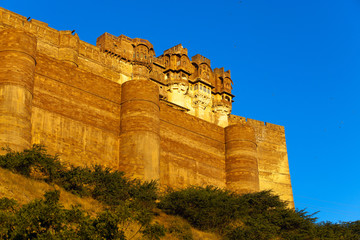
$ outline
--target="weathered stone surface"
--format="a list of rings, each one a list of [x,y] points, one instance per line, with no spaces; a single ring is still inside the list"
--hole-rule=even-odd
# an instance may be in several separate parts
[[[25,17],[0,8],[0,148],[7,145],[17,151],[36,143],[45,144],[51,153],[59,153],[62,160],[75,165],[90,165],[99,164],[112,168],[126,171],[129,176],[148,180],[157,178],[162,186],[183,187],[190,185],[213,185],[227,188],[239,192],[247,192],[270,189],[294,206],[288,163],[284,127],[238,116],[230,115],[233,101],[231,73],[223,68],[212,69],[210,60],[200,55],[195,55],[190,59],[186,48],[178,45],[165,51],[161,56],[156,58],[152,43],[143,39],[132,39],[123,35],[118,37],[105,33],[97,39],[97,47],[83,41],[69,31],[58,31],[37,20],[28,21]]]
[[[260,190],[259,185],[258,159],[256,138],[254,129],[250,124],[239,123],[235,125],[231,125],[225,128],[226,163],[226,184],[231,190],[243,193],[255,192]]]
[[[36,60],[36,49],[37,39],[32,34],[21,30],[11,28],[0,31],[0,143],[3,147],[8,146],[15,150],[22,150],[29,147],[31,143],[31,112],[33,95],[34,75]]]

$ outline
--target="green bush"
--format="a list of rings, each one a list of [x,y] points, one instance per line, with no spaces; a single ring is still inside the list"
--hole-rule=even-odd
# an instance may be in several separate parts
[[[139,209],[135,208],[128,202],[115,208],[108,209],[100,213],[95,217],[92,217],[78,207],[74,207],[69,210],[65,209],[59,202],[59,191],[52,191],[45,193],[45,199],[36,200],[22,206],[18,206],[15,201],[5,198],[0,199],[0,239],[73,239],[94,240],[103,239],[126,240],[124,232],[128,224],[134,222],[141,226],[136,234],[140,234],[147,239],[160,239],[165,233],[165,228],[158,223],[150,224],[151,219],[144,215],[144,209]]]
[[[26,149],[21,152],[15,152],[8,148],[4,150],[8,152],[4,155],[0,155],[0,167],[11,170],[18,173],[29,177],[31,173],[36,173],[41,175],[38,177],[43,177],[46,181],[51,182],[61,173],[64,169],[59,160],[57,155],[53,156],[48,154],[44,146],[34,144],[31,149]]]
[[[148,224],[145,228],[145,229],[141,231],[141,232],[145,238],[145,239],[152,240],[160,240],[161,237],[165,236],[166,231],[163,225],[162,225],[158,223],[153,223],[155,224]]]
[[[64,188],[65,190],[77,195],[82,196],[90,196],[91,192],[90,185],[92,181],[92,170],[86,167],[72,167],[69,169],[67,169],[60,172],[55,180],[56,183]]]
[[[295,211],[287,208],[286,203],[282,201],[276,196],[267,191],[241,195],[213,187],[189,187],[185,189],[177,191],[170,191],[163,197],[158,205],[165,213],[181,216],[190,222],[194,227],[205,230],[210,230],[218,232],[228,239],[270,239],[278,237],[282,237],[286,239],[305,239],[309,236],[306,234],[313,229],[315,219],[301,211]]]
[[[322,222],[316,225],[316,235],[318,239],[327,240],[338,239],[351,240],[356,239],[356,240],[360,239],[360,221],[357,221],[353,222],[342,222],[338,223],[326,222]]]
[[[69,217],[69,215],[75,216],[76,210],[65,210],[59,203],[59,191],[52,191],[45,194],[45,200],[36,200],[19,208],[18,205],[16,210],[8,211],[10,209],[1,209],[0,214],[6,217],[2,218],[0,235],[2,239],[57,239],[61,236],[73,237],[73,225],[77,218]],[[0,199],[1,202],[8,201],[5,199]],[[3,214],[7,212],[6,216]]]
[[[110,206],[115,206],[123,203],[124,200],[133,199],[142,203],[145,208],[153,208],[158,197],[157,181],[144,182],[137,180],[130,180],[126,178],[124,173],[119,171],[112,171],[111,169],[96,165],[91,168],[87,167],[79,167],[67,166],[60,162],[57,155],[53,156],[48,154],[43,145],[33,145],[32,148],[19,152],[14,152],[8,149],[5,155],[0,156],[0,167],[5,168],[28,177],[40,178],[50,183],[55,183],[72,193],[81,196],[91,196],[95,199],[104,203]]]
[[[112,206],[120,204],[124,201],[130,198],[130,190],[133,184],[125,177],[123,172],[116,171],[112,171],[108,168],[104,168],[97,165],[92,172],[91,179],[91,184],[93,188],[91,194],[93,198]]]
[[[182,190],[176,191],[170,191],[163,197],[158,205],[160,209],[169,214],[181,216],[191,223],[193,226],[204,230],[218,228],[228,224],[235,219],[237,215],[244,211],[242,202],[234,193],[214,187],[209,186],[204,188],[192,186]]]
[[[315,223],[316,218],[304,211],[288,209],[286,204],[277,196],[268,191],[239,195],[229,191],[210,186],[204,187],[189,187],[178,191],[170,190],[159,199],[157,181],[145,182],[127,179],[124,173],[97,166],[91,168],[66,166],[59,161],[58,156],[48,155],[44,146],[35,145],[30,149],[19,152],[13,152],[9,148],[6,154],[0,157],[0,167],[5,168],[28,177],[32,177],[62,186],[66,190],[80,196],[90,196],[105,204],[107,209],[96,217],[91,217],[77,206],[67,211],[59,202],[59,191],[47,192],[44,200],[36,200],[20,207],[15,201],[5,198],[0,199],[0,239],[116,239],[125,240],[124,230],[131,223],[135,223],[140,226],[137,232],[147,239],[160,239],[165,233],[165,228],[159,224],[151,224],[154,217],[153,209],[156,205],[166,213],[182,217],[195,227],[204,230],[214,231],[222,235],[224,239],[233,240],[250,239],[284,239],[288,240],[317,239],[331,240],[336,239],[360,239],[360,221],[339,223],[324,222],[319,224]],[[191,240],[192,236],[190,227],[186,222],[178,223],[172,222],[168,228],[169,233],[180,239]]]
[[[168,229],[169,234],[170,234],[178,239],[183,240],[193,240],[193,235],[191,229],[191,227],[189,223],[183,219],[179,217],[174,217],[174,219],[170,220],[168,224],[169,225],[167,229]]]

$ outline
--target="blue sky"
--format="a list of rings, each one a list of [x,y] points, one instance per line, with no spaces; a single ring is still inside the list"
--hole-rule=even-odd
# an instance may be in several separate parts
[[[233,114],[285,126],[291,176],[296,207],[300,209],[306,208],[310,212],[321,211],[317,215],[321,221],[354,221],[360,219],[360,138],[360,0],[304,0],[300,1],[278,0],[270,0],[176,1],[131,1],[82,1],[0,0],[0,6],[22,15],[46,22],[49,26],[59,30],[71,30],[75,29],[81,39],[95,45],[97,37],[106,31],[116,36],[124,34],[132,38],[137,37],[147,39],[153,44],[157,55],[169,48],[180,43],[189,50],[189,55],[201,54],[211,60],[212,67],[224,67],[231,70],[234,87],[235,102],[233,106]]]

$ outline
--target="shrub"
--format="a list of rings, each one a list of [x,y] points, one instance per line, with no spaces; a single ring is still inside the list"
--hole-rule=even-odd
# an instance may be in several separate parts
[[[227,239],[274,239],[278,238],[285,239],[309,239],[313,231],[315,218],[303,211],[295,211],[286,207],[286,203],[280,200],[278,196],[273,195],[270,191],[265,191],[240,195],[213,187],[189,187],[185,189],[177,191],[170,191],[164,195],[158,206],[166,213],[181,216],[190,222],[194,227],[205,230],[210,230],[218,232]]]
[[[96,165],[91,168],[87,167],[79,167],[67,166],[60,162],[57,155],[53,156],[48,154],[43,145],[33,145],[32,148],[19,152],[14,152],[8,149],[5,155],[0,156],[0,167],[8,169],[28,177],[40,177],[48,182],[55,183],[72,193],[81,196],[91,196],[95,199],[100,201],[110,206],[115,206],[121,204],[130,198],[142,203],[147,209],[154,207],[156,199],[158,199],[157,186],[157,181],[143,182],[139,180],[130,180],[126,178],[124,173],[119,171],[112,171],[111,169]]]
[[[166,233],[164,226],[158,223],[153,223],[155,224],[150,224],[146,226],[144,230],[141,231],[141,232],[145,238],[145,239],[154,240],[160,240],[161,237],[165,236],[165,231]]]
[[[21,152],[15,152],[8,148],[4,150],[8,152],[4,155],[0,155],[0,167],[10,170],[29,177],[31,173],[37,173],[47,181],[52,182],[58,175],[64,169],[59,160],[57,155],[53,156],[48,154],[44,146],[34,144],[31,149],[26,149]]]
[[[191,227],[189,223],[183,219],[179,217],[175,217],[169,221],[168,224],[168,231],[170,234],[178,239],[183,240],[193,240],[193,235],[191,229]]]
[[[92,181],[92,174],[93,176],[92,170],[86,167],[72,167],[69,169],[67,169],[60,172],[55,180],[56,183],[64,188],[65,190],[77,195],[82,196],[89,196],[91,195],[91,191],[90,184]]]
[[[233,219],[234,221],[236,215],[243,211],[241,201],[236,194],[210,186],[204,188],[200,187],[194,187],[195,186],[177,191],[170,191],[163,197],[158,205],[158,207],[167,213],[180,216],[186,219],[194,226],[200,229],[209,229],[220,228],[225,225],[229,224]]]

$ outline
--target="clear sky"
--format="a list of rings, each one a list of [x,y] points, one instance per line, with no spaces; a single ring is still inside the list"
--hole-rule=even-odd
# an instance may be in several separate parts
[[[97,37],[106,31],[116,36],[123,34],[132,38],[137,37],[149,40],[154,46],[157,56],[167,49],[181,42],[189,51],[189,55],[201,54],[211,60],[212,67],[224,67],[231,70],[235,99],[233,106],[233,114],[285,126],[291,177],[296,208],[306,209],[310,212],[321,211],[317,215],[321,221],[351,221],[360,220],[360,90],[360,0],[225,0],[221,1],[203,0],[184,1],[114,0],[90,1],[0,0],[0,6],[22,15],[46,22],[49,26],[59,30],[76,30],[80,39],[95,45]]]

